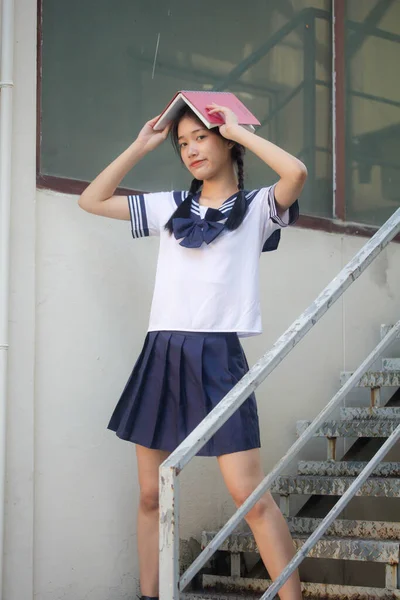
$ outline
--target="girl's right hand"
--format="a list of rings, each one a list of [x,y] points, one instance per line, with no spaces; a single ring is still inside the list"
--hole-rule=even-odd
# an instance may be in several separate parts
[[[143,145],[143,149],[147,152],[149,152],[153,150],[161,144],[167,138],[171,125],[167,125],[163,130],[158,131],[154,131],[153,127],[159,118],[160,114],[154,118],[147,122],[139,133],[137,139],[137,141]]]

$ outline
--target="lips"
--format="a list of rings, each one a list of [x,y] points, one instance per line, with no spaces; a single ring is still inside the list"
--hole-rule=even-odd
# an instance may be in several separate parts
[[[199,160],[192,163],[190,165],[191,168],[196,168],[203,164],[205,161],[205,159],[201,159],[203,160]]]

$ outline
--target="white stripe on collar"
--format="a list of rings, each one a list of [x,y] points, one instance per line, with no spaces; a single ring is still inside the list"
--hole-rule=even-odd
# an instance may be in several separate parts
[[[219,210],[220,212],[225,213],[229,212],[233,207],[237,198],[238,197],[234,197],[234,198],[230,200],[226,200],[219,208],[214,210]],[[208,207],[204,205],[200,205],[198,201],[193,197],[191,207],[191,211],[195,213],[196,215],[200,215],[200,207],[204,207],[206,209],[213,207]],[[253,197],[257,194],[259,190],[253,190],[255,191],[248,192],[245,196],[248,201],[252,197]]]

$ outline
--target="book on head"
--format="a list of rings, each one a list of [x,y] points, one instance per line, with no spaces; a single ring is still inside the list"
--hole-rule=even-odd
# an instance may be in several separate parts
[[[255,126],[260,125],[260,122],[234,94],[229,92],[203,91],[179,91],[163,111],[152,129],[157,131],[162,130],[167,126],[170,121],[174,119],[184,105],[187,104],[202,122],[209,128],[217,127],[223,124],[224,120],[222,116],[218,114],[214,114],[210,115],[207,110],[207,106],[213,103],[229,108],[236,114],[240,125],[253,132],[255,131]]]

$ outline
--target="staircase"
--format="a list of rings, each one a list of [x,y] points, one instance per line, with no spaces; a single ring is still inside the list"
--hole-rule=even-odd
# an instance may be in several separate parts
[[[381,361],[381,370],[367,372],[358,383],[358,388],[368,389],[370,393],[370,407],[341,408],[337,420],[326,422],[315,432],[314,437],[325,437],[327,441],[327,461],[299,461],[296,475],[280,476],[270,489],[273,494],[279,495],[281,510],[286,517],[297,551],[323,519],[310,516],[289,517],[290,498],[294,495],[309,496],[314,501],[313,506],[317,508],[318,497],[341,496],[348,488],[367,463],[349,459],[350,450],[341,462],[336,460],[336,442],[338,438],[366,438],[379,443],[380,439],[389,437],[400,423],[400,407],[396,406],[395,392],[400,386],[400,358],[386,358]],[[400,522],[388,522],[376,520],[348,520],[339,518],[333,523],[309,554],[307,558],[338,560],[382,564],[382,581],[379,587],[322,583],[302,582],[303,598],[344,599],[349,600],[400,599]],[[251,532],[232,533],[220,547],[219,551],[207,572],[203,571],[197,580],[199,589],[181,594],[186,600],[198,600],[216,598],[259,598],[268,588],[271,583],[260,560],[251,570],[246,568],[244,553],[259,553]],[[400,462],[381,462],[356,495],[364,497],[400,498]],[[315,561],[314,572],[317,580],[325,581],[324,569]],[[217,532],[202,532],[202,547],[207,546]],[[301,435],[311,422],[301,420],[297,425],[297,434]],[[392,398],[387,405],[382,405],[381,396]],[[229,563],[227,569],[225,557],[221,552],[228,553]],[[343,373],[342,381],[346,380],[352,373]],[[388,329],[382,326],[382,336]],[[351,562],[346,571],[351,570]]]

